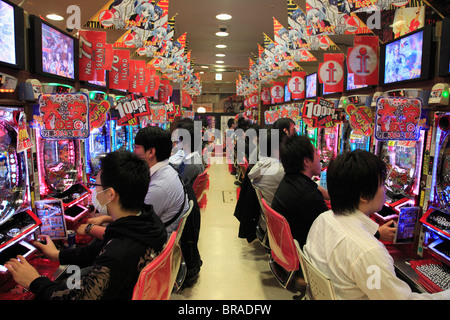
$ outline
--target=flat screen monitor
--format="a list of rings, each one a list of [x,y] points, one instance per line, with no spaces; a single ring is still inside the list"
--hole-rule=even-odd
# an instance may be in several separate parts
[[[313,73],[306,76],[306,98],[312,98],[317,97],[318,86],[318,82],[317,73]]]
[[[31,16],[30,20],[32,28],[32,45],[34,45],[31,51],[31,61],[34,65],[33,71],[36,73],[54,77],[62,79],[73,80],[77,79],[78,63],[78,40],[70,35],[60,30],[35,16]]]
[[[287,102],[291,101],[291,92],[289,90],[287,85],[285,85],[284,94],[285,98],[284,96],[284,101]]]
[[[25,65],[24,24],[24,13],[23,9],[5,0],[0,0],[0,65],[11,67],[18,69],[24,69]]]
[[[450,31],[449,33],[450,27],[450,17],[443,19],[442,22],[440,47],[439,58],[439,66],[438,75],[442,77],[446,76],[450,76]]]
[[[347,72],[346,90],[346,91],[359,90],[357,89],[367,88],[370,86],[368,85],[355,85],[354,82],[354,74],[352,73]]]
[[[383,85],[395,84],[414,81],[425,80],[430,77],[430,67],[432,39],[432,25],[427,26],[405,35],[393,41],[391,41],[383,45],[381,51],[382,75],[381,80]]]

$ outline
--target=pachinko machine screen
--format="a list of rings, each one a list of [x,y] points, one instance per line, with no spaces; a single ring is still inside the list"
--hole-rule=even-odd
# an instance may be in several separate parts
[[[420,178],[420,173],[422,162],[423,132],[420,141],[382,141],[379,155],[386,165],[387,172],[386,181],[386,194],[388,202],[394,202],[404,198],[412,199],[418,193]]]
[[[436,141],[435,162],[433,166],[432,187],[430,197],[433,204],[449,214],[450,214],[450,129],[450,113],[442,115],[439,121],[439,127],[437,128]]]
[[[0,108],[0,225],[7,220],[19,209],[24,206],[28,196],[27,191],[27,178],[26,165],[24,153],[16,153],[17,134],[11,122],[12,118],[8,112],[3,112]]]
[[[79,178],[80,162],[79,164],[78,146],[75,140],[58,140],[40,139],[39,148],[40,153],[38,157],[40,171],[39,169],[40,191],[41,195],[50,195],[56,193],[60,193],[65,191],[78,182]]]
[[[86,153],[88,164],[86,171],[90,176],[92,178],[96,176],[100,168],[100,158],[110,152],[111,148],[110,147],[109,122],[108,122],[101,128],[96,128],[91,131],[88,142],[86,145],[87,147]]]
[[[324,168],[328,166],[329,162],[335,158],[337,154],[338,141],[339,135],[339,130],[337,126],[336,127],[326,128],[319,128],[318,145],[318,150],[320,158],[322,163],[322,167]]]

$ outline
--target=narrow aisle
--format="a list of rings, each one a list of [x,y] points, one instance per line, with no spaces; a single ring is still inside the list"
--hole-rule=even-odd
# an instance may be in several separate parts
[[[268,253],[256,239],[250,244],[245,240],[238,237],[239,222],[233,215],[237,199],[235,182],[234,176],[229,173],[227,164],[213,164],[208,169],[210,180],[210,187],[207,191],[207,207],[201,210],[201,226],[199,244],[199,249],[203,263],[197,282],[191,287],[172,295],[172,300],[292,300],[293,294],[283,289],[278,283],[271,272],[268,263]]]

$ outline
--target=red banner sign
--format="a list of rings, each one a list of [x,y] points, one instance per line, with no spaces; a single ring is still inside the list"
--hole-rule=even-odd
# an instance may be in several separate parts
[[[339,112],[334,108],[334,103],[320,97],[313,101],[309,101],[305,102],[302,110],[302,114],[303,118],[311,119],[313,124],[312,127],[317,127],[324,128],[333,127],[339,119]]]
[[[319,81],[324,84],[324,92],[343,92],[344,76],[344,69],[343,65],[344,59],[344,55],[339,53],[335,54],[324,54],[324,63],[319,63]]]
[[[348,48],[347,60],[348,72],[354,74],[354,85],[378,85],[378,58],[379,38],[376,36],[354,36],[354,48]]]
[[[292,72],[292,76],[288,81],[288,89],[290,93],[291,91],[292,97],[292,99],[304,99],[305,97],[305,80],[306,72]]]
[[[97,103],[90,103],[89,115],[89,119],[91,131],[95,128],[100,128],[104,126],[106,122],[107,118],[107,115],[110,108],[110,103],[106,100],[101,101],[103,102]]]
[[[345,111],[349,116],[349,122],[352,129],[355,130],[355,133],[359,133],[365,136],[371,136],[373,132],[373,118],[374,118],[372,110],[368,107],[364,106],[357,106],[350,104],[345,107]]]
[[[273,101],[271,102],[276,103],[280,103],[284,102],[285,95],[284,94],[284,82],[274,82],[272,87],[271,90],[271,96]]]
[[[138,125],[138,117],[150,114],[147,98],[140,98],[136,99],[135,95],[130,95],[119,100],[117,105],[115,109],[119,112],[119,118],[117,122],[118,125]]]
[[[113,64],[110,72],[109,73],[109,87],[112,89],[125,90],[129,90],[129,82],[128,77],[129,79],[130,63],[130,50],[114,50],[114,55]]]
[[[45,139],[84,139],[88,137],[90,132],[89,127],[89,114],[88,110],[89,102],[87,95],[79,93],[74,94],[42,94],[39,98],[39,109],[43,124],[41,128],[41,136]]]
[[[106,32],[102,31],[93,31],[79,30],[79,37],[80,54],[79,65],[79,79],[83,81],[105,81],[105,70],[111,70],[113,63],[113,49],[112,45],[106,43]]]

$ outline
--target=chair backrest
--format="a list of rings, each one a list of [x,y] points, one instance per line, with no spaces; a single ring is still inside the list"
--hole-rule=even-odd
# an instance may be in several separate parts
[[[183,215],[180,221],[176,230],[177,233],[176,242],[177,243],[179,244],[186,222],[186,221],[188,217],[191,213],[193,209],[194,205],[194,204],[193,200],[190,200],[189,203],[189,208],[187,212]]]
[[[294,271],[299,269],[299,258],[289,224],[286,219],[286,218],[271,208],[262,197],[261,202],[263,206],[263,210],[266,220],[268,232],[270,249],[271,249],[271,253],[274,260],[287,271]]]
[[[308,286],[309,290],[310,300],[335,300],[336,298],[331,280],[323,274],[320,270],[315,267],[303,253],[297,240],[294,240],[298,253],[300,257],[300,262],[304,278]]]
[[[204,172],[197,176],[197,177],[192,186],[198,202],[199,201],[200,201],[202,195],[205,190],[209,179],[209,176],[206,169]]]
[[[255,190],[255,192],[257,196],[261,209],[262,211],[263,209],[263,205],[261,201],[263,199],[262,192],[259,188],[252,183],[252,185]]]
[[[177,233],[175,230],[171,235],[162,252],[144,267],[140,274],[134,289],[132,300],[169,300],[172,292],[181,261],[181,250],[179,246],[176,242]]]

